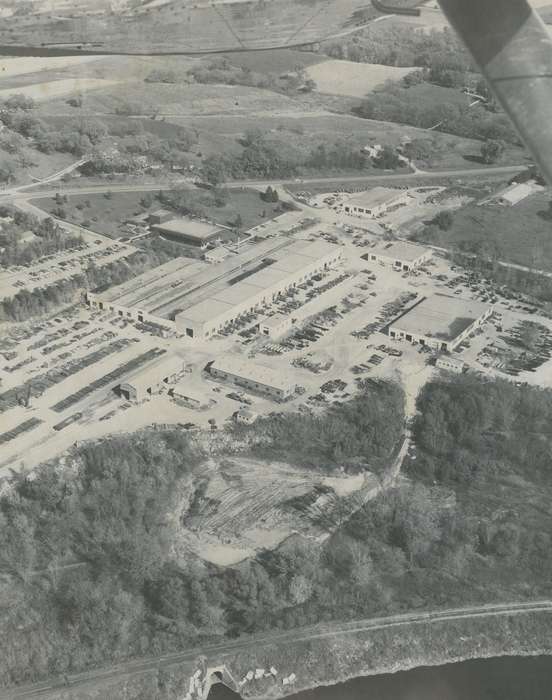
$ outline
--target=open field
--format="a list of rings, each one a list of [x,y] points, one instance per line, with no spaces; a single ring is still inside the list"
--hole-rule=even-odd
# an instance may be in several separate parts
[[[66,220],[76,224],[88,223],[93,230],[113,238],[128,236],[130,231],[124,226],[124,221],[132,216],[159,208],[161,204],[153,199],[150,207],[142,207],[141,202],[145,193],[137,192],[118,192],[107,198],[104,194],[86,195],[71,195],[62,206],[67,215]],[[218,207],[208,203],[201,190],[194,189],[190,191],[190,196],[203,206],[209,218],[222,225],[229,225],[240,214],[243,224],[243,228],[247,229],[271,218],[274,214],[273,207],[262,200],[256,190],[231,190],[228,194],[228,201],[224,206]],[[54,198],[41,198],[32,201],[39,207],[51,214],[59,207]]]
[[[311,52],[291,49],[270,49],[265,51],[255,52],[235,52],[224,55],[232,65],[252,70],[261,73],[280,74],[297,70],[298,67],[305,68],[326,61],[325,56]]]
[[[397,67],[340,60],[330,60],[307,67],[307,76],[316,82],[318,91],[326,93],[357,97],[363,97],[379,85],[388,80],[395,81],[399,80],[414,69],[407,67]]]
[[[504,207],[497,204],[490,204],[479,206],[471,204],[454,212],[452,227],[447,231],[442,231],[436,227],[426,228],[420,233],[420,239],[445,248],[459,248],[475,252],[479,249],[501,260],[538,269],[552,270],[552,253],[551,222],[546,217],[550,200],[550,193],[545,191],[533,195],[512,207]]]
[[[305,110],[304,106],[285,96],[266,90],[237,85],[172,84],[148,83],[137,80],[131,80],[111,90],[106,82],[107,90],[95,90],[85,98],[85,111],[94,113],[98,115],[124,113],[139,115],[148,115],[154,110],[161,116],[197,116],[214,113],[242,115],[256,114],[260,116],[266,113],[284,111]],[[53,114],[75,114],[65,104],[53,103],[43,109],[44,113]],[[97,87],[102,86],[98,79]]]
[[[96,90],[103,87],[113,86],[119,83],[117,80],[102,80],[71,78],[66,78],[54,81],[35,83],[16,87],[0,89],[0,99],[4,99],[13,94],[22,94],[37,101],[47,101],[77,93],[82,93]]]

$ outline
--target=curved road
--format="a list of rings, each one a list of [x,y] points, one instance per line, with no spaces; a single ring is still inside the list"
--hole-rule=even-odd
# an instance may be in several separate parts
[[[470,619],[536,613],[552,613],[552,601],[544,600],[527,602],[476,606],[421,613],[411,613],[308,628],[292,631],[254,636],[233,642],[227,642],[154,657],[138,659],[117,665],[72,675],[69,679],[69,686],[76,689],[87,684],[141,674],[177,664],[193,663],[200,655],[214,658],[217,662],[221,662],[223,656],[242,650],[254,649],[264,645],[281,644],[291,644],[324,639],[335,639],[343,636],[415,624],[427,624],[443,622],[459,619]],[[0,691],[0,700],[19,700],[38,697],[43,698],[53,698],[66,687],[61,683],[46,682]]]

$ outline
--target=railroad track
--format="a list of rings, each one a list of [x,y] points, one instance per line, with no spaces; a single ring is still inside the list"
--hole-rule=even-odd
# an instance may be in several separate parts
[[[266,645],[283,644],[299,644],[303,642],[327,639],[336,639],[346,636],[402,626],[424,624],[433,624],[461,619],[474,619],[499,616],[509,616],[536,613],[552,613],[552,601],[545,600],[474,606],[405,614],[351,621],[332,625],[330,624],[286,632],[257,635],[233,642],[225,642],[159,656],[133,660],[123,664],[72,675],[68,677],[68,685],[75,690],[82,686],[155,671],[178,664],[193,663],[200,655],[219,660],[224,656],[232,655],[241,650],[253,650]],[[67,684],[47,681],[0,691],[0,700],[20,700],[37,697],[48,698],[55,698],[57,693],[67,688]]]

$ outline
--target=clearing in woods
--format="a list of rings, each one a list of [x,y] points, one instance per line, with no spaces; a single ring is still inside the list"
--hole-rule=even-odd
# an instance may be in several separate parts
[[[315,472],[304,470],[282,463],[248,459],[240,456],[238,461],[227,459],[210,461],[207,466],[203,483],[198,489],[192,504],[182,521],[186,529],[179,535],[196,549],[200,556],[221,565],[227,565],[252,555],[255,551],[276,547],[292,534],[298,532],[316,537],[327,537],[327,530],[320,525],[321,515],[339,499],[357,493],[359,498],[366,497],[377,485],[377,480],[370,474],[329,478]]]
[[[363,97],[375,88],[388,80],[398,81],[416,68],[387,66],[378,64],[362,63],[335,59],[309,66],[306,70],[307,76],[316,82],[318,92],[355,97]]]

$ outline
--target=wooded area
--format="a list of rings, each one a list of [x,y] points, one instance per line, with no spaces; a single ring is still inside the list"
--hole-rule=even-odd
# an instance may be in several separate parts
[[[131,656],[157,654],[257,631],[298,627],[327,620],[344,620],[416,609],[544,597],[552,594],[550,432],[552,400],[551,391],[465,377],[433,381],[422,391],[414,433],[416,451],[398,485],[357,509],[322,545],[295,535],[278,548],[228,569],[202,563],[191,552],[176,563],[170,553],[164,515],[179,502],[184,517],[202,480],[193,476],[204,457],[181,431],[149,432],[107,439],[77,448],[64,467],[57,463],[46,465],[28,477],[16,476],[0,499],[0,654],[3,660],[0,682],[4,685],[116,662]],[[382,398],[366,395],[320,421],[267,419],[265,431],[280,441],[274,449],[279,456],[298,457],[322,467],[324,460],[344,460],[371,447],[378,456],[394,428],[384,430],[400,393],[388,386]],[[340,425],[349,441],[336,432]]]

